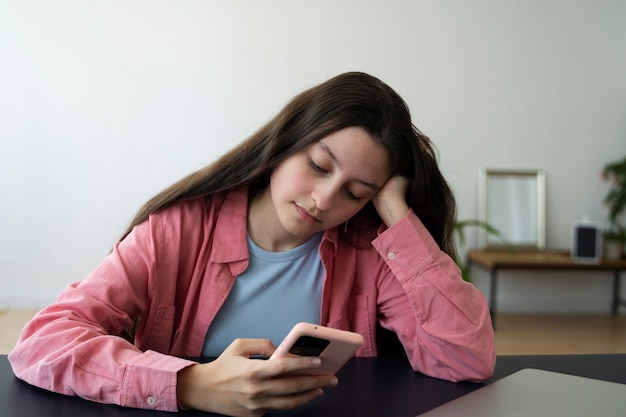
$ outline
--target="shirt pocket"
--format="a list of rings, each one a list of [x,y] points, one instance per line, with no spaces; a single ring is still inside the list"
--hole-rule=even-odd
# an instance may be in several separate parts
[[[364,342],[361,348],[357,351],[356,356],[375,356],[374,342],[375,326],[375,311],[370,311],[369,299],[367,295],[361,294],[354,294],[349,297],[346,309],[341,317],[328,322],[326,326],[356,332],[363,336]]]

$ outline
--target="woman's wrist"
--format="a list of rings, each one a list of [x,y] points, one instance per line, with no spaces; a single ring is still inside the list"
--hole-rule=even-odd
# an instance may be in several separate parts
[[[409,179],[401,176],[394,176],[388,180],[379,192],[374,196],[372,200],[379,215],[387,227],[390,227],[402,219],[406,214],[410,210],[405,198],[410,181]]]
[[[193,381],[197,374],[197,367],[200,366],[196,364],[184,368],[178,371],[177,376],[177,385],[176,390],[177,404],[180,410],[185,410],[193,408],[190,404],[189,394],[193,391],[189,389],[197,383]]]
[[[381,218],[387,227],[391,227],[392,226],[406,216],[409,210],[408,204],[404,200],[400,200],[396,202],[387,202],[379,207],[376,208]]]

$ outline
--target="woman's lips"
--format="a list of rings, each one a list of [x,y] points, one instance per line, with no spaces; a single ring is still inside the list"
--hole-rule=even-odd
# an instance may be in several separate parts
[[[296,204],[295,203],[296,210],[299,216],[306,222],[311,224],[316,223],[321,221],[321,220],[314,216],[308,213],[308,211]]]

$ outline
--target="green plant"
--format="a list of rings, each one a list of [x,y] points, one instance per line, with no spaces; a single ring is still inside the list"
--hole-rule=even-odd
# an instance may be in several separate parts
[[[497,238],[506,246],[506,242],[503,234],[493,226],[486,222],[478,220],[471,219],[469,220],[460,220],[455,223],[455,233],[461,250],[464,251],[466,240],[465,228],[470,227],[477,227],[482,229],[489,234]],[[461,270],[463,279],[466,281],[471,282],[466,265],[461,256],[455,260]]]
[[[603,237],[607,240],[611,240],[623,242],[626,242],[626,230],[624,229],[611,228],[606,230],[603,233]]]
[[[610,182],[610,187],[603,201],[608,206],[608,211],[609,229],[604,233],[604,237],[608,239],[618,240],[626,244],[626,229],[621,219],[622,215],[626,209],[626,156],[622,160],[609,163],[605,166],[602,172],[603,179]]]

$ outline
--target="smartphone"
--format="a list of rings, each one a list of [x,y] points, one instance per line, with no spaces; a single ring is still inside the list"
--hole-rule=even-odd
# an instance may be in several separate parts
[[[301,322],[295,325],[271,356],[270,360],[278,357],[299,356],[318,356],[321,360],[321,366],[296,372],[302,375],[334,375],[355,353],[363,343],[363,337],[358,333],[330,328],[314,324]]]

